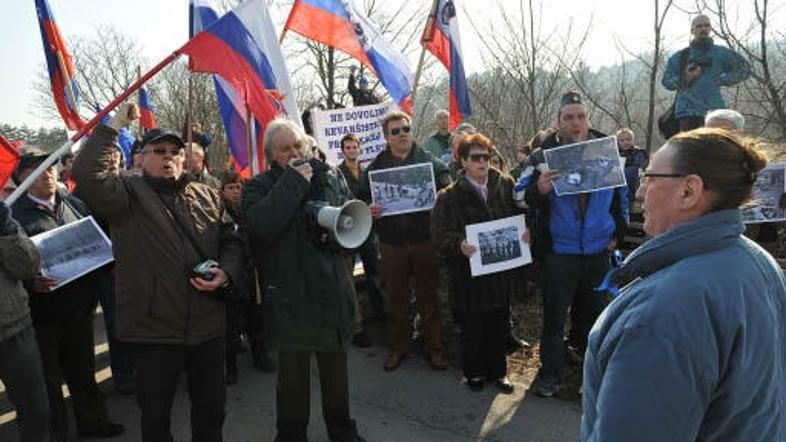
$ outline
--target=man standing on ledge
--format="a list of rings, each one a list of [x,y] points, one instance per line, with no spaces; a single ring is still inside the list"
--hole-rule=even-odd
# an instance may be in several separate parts
[[[726,47],[715,45],[711,37],[712,27],[708,16],[700,14],[693,19],[691,27],[692,38],[689,47],[672,55],[669,59],[662,80],[662,85],[667,89],[676,92],[675,114],[679,122],[680,133],[703,126],[705,115],[709,111],[726,107],[720,91],[720,86],[732,86],[750,77],[750,65],[741,55]],[[682,55],[687,51],[686,56]]]

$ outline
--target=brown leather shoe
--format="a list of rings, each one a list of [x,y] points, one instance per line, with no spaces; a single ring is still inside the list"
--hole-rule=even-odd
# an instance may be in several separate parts
[[[435,370],[444,370],[448,368],[448,365],[442,353],[433,353],[429,355],[428,360],[430,367]]]
[[[390,353],[387,358],[384,364],[384,371],[390,371],[394,370],[400,366],[401,362],[405,356],[404,354],[396,353]]]

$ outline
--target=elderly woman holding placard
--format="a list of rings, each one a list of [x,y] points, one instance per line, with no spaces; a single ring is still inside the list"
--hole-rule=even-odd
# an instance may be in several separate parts
[[[515,273],[509,270],[473,277],[470,268],[470,258],[481,252],[478,247],[467,242],[466,233],[467,226],[515,216],[522,213],[513,200],[514,179],[489,165],[492,149],[492,142],[481,134],[474,134],[467,137],[459,144],[458,153],[463,169],[456,182],[439,192],[431,217],[432,235],[437,255],[447,264],[450,274],[453,308],[461,325],[462,337],[463,370],[468,387],[474,391],[481,391],[486,381],[494,382],[501,392],[508,394],[513,392],[513,386],[507,378],[507,369],[505,347],[509,306],[509,299],[515,288]],[[528,233],[524,232],[521,239],[528,242]]]

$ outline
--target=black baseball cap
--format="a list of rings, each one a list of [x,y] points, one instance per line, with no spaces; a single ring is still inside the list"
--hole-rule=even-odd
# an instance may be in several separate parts
[[[27,169],[36,167],[47,158],[51,154],[34,147],[33,148],[29,148],[25,154],[21,156],[18,164],[12,175],[13,180],[17,184],[21,183],[20,175]]]
[[[179,135],[173,131],[168,130],[164,129],[155,128],[147,132],[142,139],[140,148],[144,148],[146,145],[164,140],[169,140],[173,142],[180,148],[185,148],[185,143]]]

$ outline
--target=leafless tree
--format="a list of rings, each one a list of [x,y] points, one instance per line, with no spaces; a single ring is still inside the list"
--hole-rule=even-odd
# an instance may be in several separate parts
[[[742,54],[750,62],[752,70],[752,80],[742,84],[747,96],[743,104],[745,113],[755,121],[757,131],[764,135],[770,135],[781,142],[786,141],[786,46],[784,46],[784,36],[771,26],[771,5],[769,0],[752,0],[753,20],[745,26],[740,27],[733,9],[726,0],[700,0],[695,7],[713,18],[715,33],[732,49]]]

